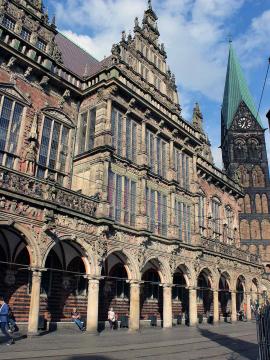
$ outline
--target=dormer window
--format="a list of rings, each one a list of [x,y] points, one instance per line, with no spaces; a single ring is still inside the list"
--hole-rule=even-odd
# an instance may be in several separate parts
[[[31,35],[30,30],[29,32],[26,28],[22,28],[21,35],[21,37],[25,40],[29,42],[30,40]]]
[[[36,47],[42,51],[44,51],[45,53],[46,48],[46,44],[43,40],[39,38],[37,42]]]
[[[4,26],[10,30],[14,31],[15,25],[15,21],[10,18],[11,17],[5,16],[4,17],[2,21],[3,26]]]

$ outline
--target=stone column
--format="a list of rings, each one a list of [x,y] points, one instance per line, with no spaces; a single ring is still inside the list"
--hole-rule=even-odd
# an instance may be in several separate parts
[[[236,322],[237,320],[236,302],[236,293],[237,292],[233,291],[231,293],[231,322]]]
[[[213,317],[213,323],[216,324],[219,322],[219,295],[218,290],[214,290],[213,293],[213,312],[214,310]]]
[[[249,292],[248,294],[247,292],[246,297],[247,312],[246,314],[247,320],[250,321],[252,317],[251,308],[251,296]]]
[[[172,286],[169,284],[164,284],[163,287],[163,328],[171,328],[172,326]]]
[[[39,317],[40,299],[40,295],[41,279],[42,273],[40,270],[36,269],[32,269],[32,282],[31,293],[30,308],[29,312],[28,329],[28,335],[33,336],[38,335],[38,325]]]
[[[88,280],[88,291],[87,312],[87,321],[86,328],[87,332],[93,333],[97,333],[98,327],[98,319],[99,299],[99,280],[90,278]]]
[[[197,290],[193,288],[189,288],[189,326],[196,326],[197,324]]]
[[[140,327],[140,283],[137,281],[131,281],[130,284],[130,305],[129,326],[129,330],[132,331],[138,331]]]

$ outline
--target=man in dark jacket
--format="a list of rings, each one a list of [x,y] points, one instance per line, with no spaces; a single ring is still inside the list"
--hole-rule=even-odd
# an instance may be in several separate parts
[[[0,328],[7,342],[6,344],[9,345],[14,344],[14,340],[9,334],[7,330],[8,324],[8,319],[9,307],[5,302],[2,296],[0,296]]]

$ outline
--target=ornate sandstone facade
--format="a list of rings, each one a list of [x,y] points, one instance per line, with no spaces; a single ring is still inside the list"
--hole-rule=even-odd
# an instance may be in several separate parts
[[[163,322],[163,327],[171,327],[174,318],[184,313],[189,325],[196,325],[198,313],[217,322],[229,314],[234,322],[240,309],[247,303],[247,318],[251,318],[250,301],[260,297],[262,267],[257,256],[240,249],[237,200],[243,196],[241,186],[213,165],[209,141],[203,130],[202,117],[198,104],[194,108],[193,120],[191,124],[182,118],[174,77],[167,65],[164,44],[160,45],[157,18],[150,1],[141,25],[135,18],[134,34],[126,36],[123,31],[121,41],[113,46],[111,56],[99,62],[58,33],[54,24],[43,10],[41,1],[19,0],[0,0],[0,238],[0,289],[12,306],[18,320],[27,321],[29,333],[37,333],[39,316],[48,306],[53,322],[68,321],[72,306],[77,306],[80,312],[87,315],[87,330],[94,331],[105,321],[108,307],[113,305],[119,315],[129,315],[129,328],[138,329],[141,321],[154,315]]]

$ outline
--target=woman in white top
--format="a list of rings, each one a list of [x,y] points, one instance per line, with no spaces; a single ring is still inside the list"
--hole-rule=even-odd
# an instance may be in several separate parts
[[[110,326],[111,331],[114,327],[116,321],[116,317],[115,312],[114,312],[112,307],[111,307],[108,312],[108,319]]]

